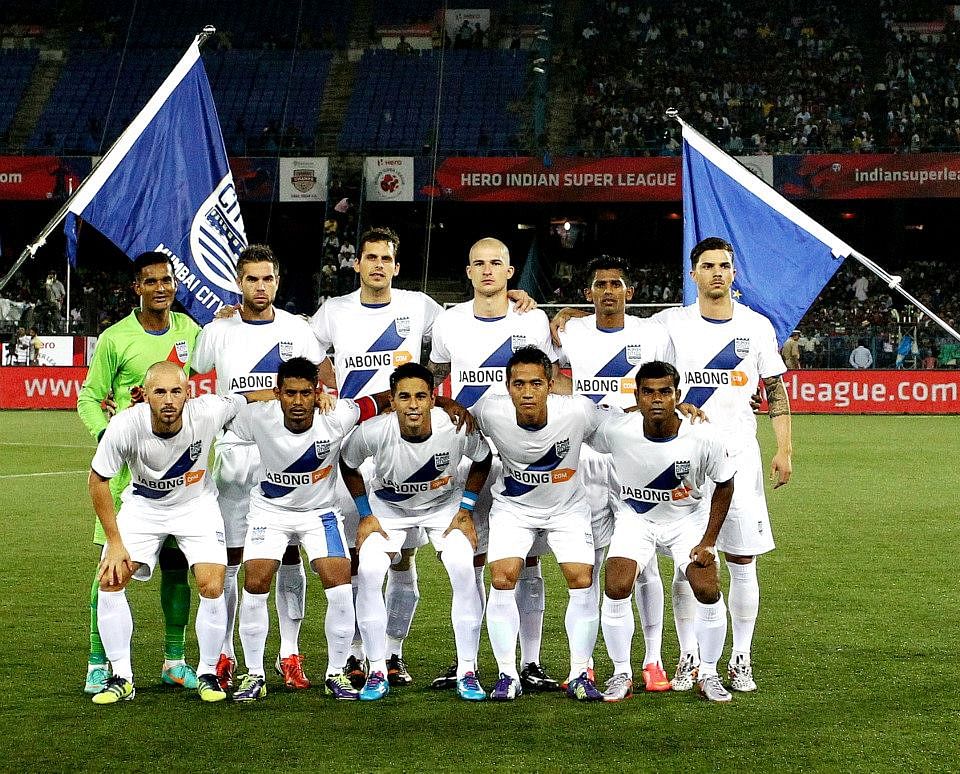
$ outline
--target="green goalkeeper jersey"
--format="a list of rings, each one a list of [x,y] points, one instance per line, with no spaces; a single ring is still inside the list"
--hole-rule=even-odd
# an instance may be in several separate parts
[[[86,379],[78,395],[77,408],[81,420],[96,441],[107,427],[107,420],[101,407],[102,400],[112,391],[118,412],[127,408],[131,401],[130,388],[142,384],[147,368],[159,361],[170,361],[187,368],[200,330],[199,326],[185,314],[170,312],[170,327],[164,333],[152,333],[145,330],[138,319],[135,311],[128,316],[106,329],[97,341]]]

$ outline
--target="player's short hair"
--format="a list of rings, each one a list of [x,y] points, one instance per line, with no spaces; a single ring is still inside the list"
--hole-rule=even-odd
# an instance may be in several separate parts
[[[358,259],[362,256],[364,243],[383,241],[392,244],[395,252],[399,250],[400,239],[397,233],[389,227],[383,226],[376,226],[368,229],[361,234],[359,241],[359,250],[356,257]]]
[[[409,378],[414,378],[422,380],[426,383],[431,394],[433,393],[435,386],[435,381],[434,374],[426,367],[418,363],[410,362],[397,367],[391,374],[389,378],[389,385],[391,393],[395,394],[397,390],[397,386],[401,380]]]
[[[620,272],[625,284],[629,287],[633,285],[632,272],[632,268],[626,260],[616,256],[606,255],[601,255],[592,259],[588,264],[586,268],[586,273],[587,287],[591,287],[595,278],[597,272],[603,270],[616,270]]]
[[[248,264],[253,263],[269,262],[272,264],[275,274],[279,276],[280,268],[278,260],[269,246],[264,244],[251,244],[242,250],[238,257],[236,269],[238,278],[242,275],[243,267]]]
[[[732,260],[734,256],[734,251],[731,243],[719,237],[707,237],[699,242],[692,250],[690,256],[691,264],[691,268],[696,268],[699,258],[704,252],[715,250],[722,250],[727,252]]]
[[[520,348],[515,351],[508,361],[506,367],[506,373],[507,383],[512,377],[512,367],[520,364],[541,365],[548,379],[552,376],[552,369],[553,365],[547,354],[537,347],[532,345],[528,345]]]
[[[149,266],[161,264],[167,264],[172,274],[174,274],[175,270],[172,260],[167,253],[156,251],[148,251],[140,254],[133,260],[133,277],[134,281],[139,281],[143,269]]]
[[[680,376],[676,368],[671,364],[661,361],[651,361],[641,365],[636,374],[636,383],[638,387],[643,380],[648,379],[659,379],[667,377],[672,378],[675,389],[679,388],[680,380]]]
[[[306,358],[300,357],[294,357],[280,364],[277,373],[277,379],[276,384],[278,388],[282,386],[284,380],[289,378],[296,379],[304,379],[316,385],[318,382],[318,370],[316,365]]]

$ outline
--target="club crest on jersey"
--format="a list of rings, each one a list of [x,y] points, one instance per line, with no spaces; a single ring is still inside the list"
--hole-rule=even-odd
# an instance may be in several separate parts
[[[527,337],[522,334],[516,334],[511,336],[511,348],[514,353],[519,349],[524,348],[527,344]]]
[[[570,443],[569,439],[565,439],[561,441],[558,441],[555,445],[555,452],[557,457],[561,458],[565,457],[568,453],[570,449]]]
[[[176,356],[182,364],[186,364],[189,354],[189,348],[188,343],[184,340],[176,342],[175,347]]]
[[[449,465],[450,459],[450,455],[449,451],[444,451],[435,453],[434,458],[434,466],[439,471],[444,469]]]
[[[405,338],[411,333],[411,321],[409,316],[404,316],[396,318],[395,325],[398,335]]]
[[[750,339],[747,337],[735,337],[734,350],[736,355],[741,358],[745,358],[750,352]]]
[[[279,341],[279,355],[282,361],[286,361],[293,357],[294,351],[294,346],[292,341]]]
[[[641,345],[627,345],[626,347],[625,356],[628,363],[632,365],[636,365],[641,363]]]
[[[190,445],[189,450],[189,456],[192,461],[196,461],[199,457],[201,453],[203,444],[202,441],[196,441]]]
[[[321,459],[325,458],[329,454],[331,446],[331,440],[319,440],[315,441],[315,452],[317,457]]]
[[[676,461],[674,464],[674,474],[677,479],[682,479],[690,473],[691,465],[690,461]]]

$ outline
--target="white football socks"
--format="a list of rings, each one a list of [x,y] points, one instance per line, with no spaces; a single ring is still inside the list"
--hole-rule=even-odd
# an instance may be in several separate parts
[[[328,656],[326,675],[342,674],[349,653],[351,641],[354,630],[354,611],[350,584],[343,584],[325,590],[327,605],[324,625]]]
[[[697,639],[694,624],[697,602],[689,582],[683,573],[675,572],[672,584],[672,602],[674,618],[681,658],[687,654],[692,654],[697,661]]]
[[[227,609],[222,592],[217,598],[200,597],[195,620],[195,628],[199,649],[199,663],[196,671],[198,675],[206,675],[215,674],[216,665],[223,648],[227,615]]]
[[[615,601],[604,594],[601,610],[601,620],[605,642],[608,654],[613,664],[613,674],[625,673],[632,678],[631,649],[635,628],[635,624],[630,597]]]
[[[452,590],[451,620],[454,632],[458,663],[457,672],[458,679],[463,677],[466,672],[475,672],[483,611],[476,593],[475,576],[473,565],[473,550],[467,538],[462,532],[454,531],[447,536],[442,551],[441,558],[449,577]]]
[[[385,576],[392,561],[386,552],[387,542],[381,534],[373,533],[364,542],[360,550],[356,604],[357,625],[362,635],[363,646],[369,662],[369,674],[379,671],[386,677],[387,673],[385,649],[386,639],[387,613],[382,590]]]
[[[565,618],[565,625],[570,651],[570,681],[587,671],[597,637],[600,617],[599,612],[594,603],[592,590],[588,587],[580,589],[568,589],[569,597]]]
[[[664,589],[656,555],[654,555],[638,576],[635,583],[636,604],[642,626],[645,648],[644,665],[651,663],[662,663],[662,638],[664,599]]]
[[[306,590],[306,576],[302,561],[295,564],[281,564],[277,571],[275,603],[278,618],[280,637],[280,657],[285,658],[299,653],[299,634],[305,612]]]
[[[222,653],[236,660],[236,656],[234,644],[234,638],[239,602],[238,574],[241,565],[227,565],[224,582],[224,596],[227,612],[226,631]]]
[[[131,661],[131,639],[133,631],[133,621],[125,591],[107,592],[100,589],[98,593],[97,613],[98,627],[106,655],[112,666],[114,675],[133,681],[133,675]]]
[[[727,626],[726,607],[721,593],[720,599],[712,604],[697,603],[697,607],[695,619],[695,627],[700,653],[699,680],[717,673],[717,663],[721,656],[726,636]]]
[[[403,641],[408,637],[420,597],[417,569],[413,557],[410,557],[410,567],[406,570],[391,569],[387,574],[385,601],[387,616],[386,630],[387,636],[387,655],[402,655]]]
[[[540,563],[530,566],[523,565],[515,590],[516,600],[520,618],[520,627],[519,632],[521,665],[525,666],[531,663],[539,663],[542,638],[542,633],[545,605],[545,590]]]
[[[269,625],[269,617],[267,609],[269,593],[255,594],[244,590],[241,596],[238,630],[242,647],[245,665],[248,673],[253,675],[264,676],[264,653]]]
[[[759,611],[760,593],[757,572],[757,564],[755,560],[746,565],[726,562],[730,575],[729,605],[733,636],[732,659],[739,655],[744,656],[749,664],[755,626]]]
[[[486,618],[488,634],[499,672],[519,680],[516,662],[517,639],[520,631],[520,614],[514,589],[500,590],[491,587],[488,598]]]

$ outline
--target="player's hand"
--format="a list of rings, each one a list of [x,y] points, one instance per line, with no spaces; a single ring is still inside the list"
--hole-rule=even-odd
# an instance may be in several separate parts
[[[516,289],[507,291],[507,298],[513,303],[515,312],[522,314],[537,308],[537,302],[524,290]]]
[[[455,530],[460,530],[468,540],[475,552],[478,544],[478,539],[475,526],[471,512],[461,508],[443,534],[444,538]]]
[[[566,322],[575,317],[586,316],[586,313],[579,310],[568,307],[560,310],[555,314],[550,323],[551,338],[555,346],[562,346],[559,335],[565,328]]]
[[[358,553],[363,543],[371,534],[378,533],[382,535],[386,541],[390,539],[387,534],[382,528],[379,521],[374,515],[362,517],[357,528],[356,549]]]
[[[101,402],[100,406],[107,418],[108,423],[116,414],[117,412],[117,405],[115,401],[115,397],[113,392],[111,390]]]
[[[98,582],[102,583],[106,580],[107,585],[118,586],[131,576],[134,570],[134,564],[122,542],[115,543],[108,541],[104,555],[99,564]]]
[[[696,406],[692,404],[684,402],[677,405],[678,411],[693,424],[699,422],[709,422],[708,416]]]
[[[322,414],[327,414],[334,410],[336,403],[336,397],[333,395],[324,391],[322,387],[317,389],[316,394],[316,400],[315,407],[318,412]]]
[[[717,562],[717,554],[715,545],[708,544],[704,541],[702,541],[690,551],[689,556],[693,563],[701,567],[708,567]]]
[[[774,456],[771,463],[771,473],[770,478],[774,485],[774,489],[778,488],[788,483],[792,474],[792,459],[790,454],[786,453],[777,452]]]
[[[144,402],[146,398],[145,393],[142,386],[138,385],[134,385],[130,390],[131,401],[130,406],[133,406]]]
[[[217,319],[228,319],[234,316],[241,308],[241,304],[235,304],[233,305],[224,305],[215,313],[214,318]]]
[[[439,395],[436,400],[436,405],[446,413],[453,423],[458,433],[463,429],[468,433],[473,433],[476,428],[475,422],[473,417],[465,407],[453,400]]]
[[[758,385],[757,391],[750,396],[750,406],[751,410],[755,413],[759,412],[762,401],[762,397],[760,389]]]

